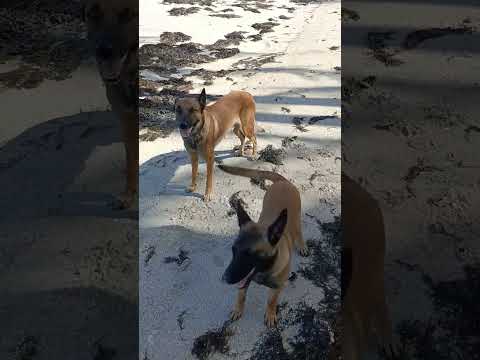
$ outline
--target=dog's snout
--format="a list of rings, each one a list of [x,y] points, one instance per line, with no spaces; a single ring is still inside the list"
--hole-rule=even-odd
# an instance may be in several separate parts
[[[225,271],[222,276],[221,279],[222,282],[225,283],[229,284],[230,283],[229,278],[227,271]]]
[[[104,44],[106,43],[99,45],[96,50],[97,54],[98,57],[102,59],[109,59],[113,57],[113,46],[110,44]]]
[[[184,123],[181,123],[180,126],[181,129],[187,129],[188,128],[188,124]]]

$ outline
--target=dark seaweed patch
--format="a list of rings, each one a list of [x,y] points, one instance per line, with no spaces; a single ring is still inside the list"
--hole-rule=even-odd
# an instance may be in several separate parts
[[[347,8],[342,7],[341,10],[341,15],[342,21],[352,20],[354,21],[358,21],[360,18],[359,14],[355,11]]]
[[[191,14],[197,13],[200,9],[199,7],[192,7],[188,8],[182,7],[178,7],[180,8],[173,8],[168,11],[171,16],[185,16]]]
[[[330,343],[330,323],[332,316],[336,311],[336,306],[332,307],[329,305],[316,309],[301,301],[295,308],[291,308],[286,311],[282,308],[279,309],[284,314],[280,318],[277,328],[266,331],[259,341],[255,344],[254,353],[250,360],[268,360],[272,359],[287,360],[314,360],[325,359]],[[298,332],[292,339],[284,339],[282,332],[288,327],[294,326],[298,326]],[[288,341],[288,350],[284,347]],[[339,303],[338,299],[333,302]]]
[[[292,123],[293,123],[295,128],[300,131],[303,132],[307,132],[308,130],[304,124],[303,123],[304,118],[302,117],[295,117],[292,119]]]
[[[206,6],[210,6],[214,3],[213,2],[212,0],[163,0],[163,3],[166,4],[188,5]]]
[[[37,86],[44,80],[63,80],[70,77],[83,61],[93,56],[88,41],[84,37],[86,33],[86,26],[81,20],[82,4],[75,2],[23,1],[11,6],[5,1],[0,9],[0,63],[17,57],[24,65],[19,69],[3,74],[0,83],[7,87],[26,88],[33,88]]]
[[[324,116],[315,116],[310,118],[308,124],[311,125],[315,124],[316,122],[325,120],[330,119],[334,119],[339,118],[335,115],[328,115]]]
[[[405,320],[399,323],[395,330],[399,337],[400,343],[399,353],[406,359],[414,358],[427,360],[478,359],[480,352],[480,339],[478,335],[480,328],[480,306],[478,300],[478,294],[480,290],[480,264],[464,266],[464,278],[435,283],[429,276],[423,274],[423,279],[429,288],[435,310],[434,314],[427,320]]]
[[[38,339],[34,336],[28,336],[24,337],[21,342],[9,351],[14,355],[16,360],[33,360],[39,353],[38,349],[39,343]]]
[[[341,241],[341,228],[340,217],[335,217],[335,221],[328,223],[318,223],[326,237],[321,241],[318,239],[311,239],[306,242],[309,248],[311,261],[302,267],[298,272],[304,277],[310,280],[318,287],[324,287],[331,277],[340,278],[339,262]]]
[[[369,49],[371,50],[374,58],[383,63],[387,66],[396,66],[400,65],[404,62],[395,58],[397,52],[388,47],[387,44],[388,41],[393,40],[393,36],[395,32],[391,31],[385,32],[369,32],[367,36],[368,44]]]
[[[285,360],[289,360],[291,359],[289,355],[283,345],[282,335],[279,329],[273,329],[268,331],[256,345],[254,351],[254,353],[250,360],[268,360],[272,359]]]
[[[144,262],[146,266],[147,265],[151,259],[155,254],[155,246],[149,246],[146,250],[146,254]]]
[[[283,165],[283,161],[284,161],[287,155],[284,149],[276,149],[271,145],[267,145],[264,149],[259,152],[259,156],[258,160],[261,161],[268,162],[277,165]]]
[[[160,36],[160,42],[170,45],[174,45],[177,43],[181,42],[190,41],[192,37],[181,32],[163,32]]]
[[[241,16],[235,14],[225,13],[219,13],[217,14],[210,14],[209,16],[213,17],[228,18],[226,19],[235,18],[240,18]]]
[[[269,22],[260,23],[256,23],[252,25],[252,27],[260,32],[260,34],[268,33],[269,32],[273,32],[273,29],[274,27],[280,25],[277,23],[273,22],[269,21]]]
[[[207,331],[206,333],[198,337],[194,341],[193,346],[191,351],[192,355],[196,356],[200,360],[207,360],[209,356],[213,353],[217,352],[225,354],[229,351],[229,347],[228,342],[231,336],[235,333],[228,327],[230,323],[229,321],[226,321],[221,328]]]
[[[452,27],[446,27],[444,28],[432,28],[419,30],[411,32],[407,35],[403,43],[403,47],[406,49],[413,49],[417,47],[423,42],[430,39],[433,39],[449,35],[454,35],[473,34],[473,28],[469,27],[454,28]]]
[[[164,262],[168,264],[172,263],[176,263],[179,266],[183,264],[186,260],[190,259],[188,256],[188,252],[182,249],[180,249],[179,254],[178,256],[174,257],[171,256],[165,257]]]

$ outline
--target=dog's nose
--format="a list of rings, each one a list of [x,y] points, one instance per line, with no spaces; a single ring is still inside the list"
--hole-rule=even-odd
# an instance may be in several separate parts
[[[113,55],[113,46],[110,44],[104,44],[106,43],[99,45],[96,50],[97,56],[102,59],[110,59]]]
[[[181,129],[187,129],[188,127],[189,126],[185,123],[181,123],[180,126]]]

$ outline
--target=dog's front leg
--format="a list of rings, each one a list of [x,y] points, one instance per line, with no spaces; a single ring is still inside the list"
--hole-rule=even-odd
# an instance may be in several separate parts
[[[138,118],[136,112],[122,112],[120,116],[122,131],[122,139],[124,144],[126,157],[126,190],[120,197],[120,208],[128,208],[134,205],[135,200],[138,193],[138,178],[139,160],[138,137]]]
[[[278,299],[283,287],[282,287],[278,289],[271,289],[270,292],[265,315],[265,323],[269,328],[274,327],[277,323],[277,305]]]
[[[205,194],[203,198],[203,200],[207,202],[207,201],[211,200],[212,194],[213,181],[214,161],[214,149],[212,148],[211,150],[207,150],[207,174],[206,189]]]
[[[198,162],[199,164],[198,154],[195,152],[190,152],[191,163],[192,171],[192,175],[191,184],[189,188],[187,188],[187,192],[194,192],[196,189],[196,185],[197,185],[196,181],[198,172]]]
[[[246,288],[239,289],[237,296],[236,303],[233,310],[232,311],[230,317],[233,321],[240,319],[243,314],[248,286],[244,287]]]

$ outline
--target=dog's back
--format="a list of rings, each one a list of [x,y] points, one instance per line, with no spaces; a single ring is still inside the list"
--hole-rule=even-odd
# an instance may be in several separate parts
[[[288,211],[289,216],[287,221],[286,232],[297,231],[300,224],[299,223],[301,216],[301,200],[300,195],[296,187],[290,182],[285,179],[285,180],[276,181],[268,188],[264,196],[262,210],[258,222],[262,224],[271,224],[278,216],[282,210],[286,208]]]
[[[264,196],[262,210],[259,218],[258,223],[267,226],[273,223],[283,209],[288,209],[288,217],[287,224],[284,232],[290,236],[287,236],[290,250],[298,240],[300,247],[304,247],[301,225],[301,199],[299,191],[293,184],[280,174],[269,171],[242,168],[223,165],[219,165],[219,169],[231,174],[245,177],[269,180],[273,182],[268,188]]]
[[[255,135],[255,121],[256,107],[254,99],[250,93],[243,91],[232,91],[213,103],[205,107],[205,116],[210,117],[216,120],[215,144],[217,144],[224,135],[234,126],[239,126],[240,133],[236,135],[240,137],[246,137],[256,142]]]
[[[342,344],[344,359],[348,360],[359,359],[363,353],[376,344],[384,346],[391,341],[391,325],[385,297],[384,278],[385,232],[382,214],[376,201],[358,184],[347,176],[342,175],[342,198],[349,201],[342,201],[342,223],[343,239],[342,262],[342,292],[343,302],[342,306],[343,338]]]

